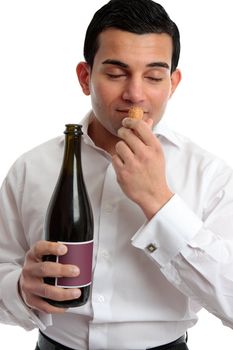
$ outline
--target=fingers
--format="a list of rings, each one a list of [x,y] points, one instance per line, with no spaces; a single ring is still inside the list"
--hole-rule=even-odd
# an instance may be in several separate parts
[[[39,241],[34,245],[28,253],[28,255],[26,258],[23,273],[37,277],[42,277],[40,278],[49,277],[75,277],[79,275],[80,271],[78,267],[73,265],[66,264],[62,264],[48,261],[42,261],[43,256],[48,255],[54,255],[56,256],[65,254],[67,250],[67,246],[55,242]]]
[[[42,261],[43,256],[48,255],[54,255],[56,256],[65,254],[67,250],[66,246],[55,242],[39,241],[30,249],[26,256],[24,265],[19,280],[19,292],[25,304],[34,309],[51,313],[64,312],[64,309],[56,308],[45,301],[44,298],[59,301],[76,299],[80,297],[81,292],[78,288],[69,289],[62,288],[50,285],[44,282],[44,278],[49,277],[53,278],[64,277],[75,277],[79,275],[80,271],[78,267],[73,265],[56,263],[57,262]]]
[[[127,163],[129,164],[133,161],[134,155],[131,148],[129,148],[127,144],[123,141],[119,141],[116,145],[115,150],[116,148],[116,154],[117,155],[113,156],[113,162],[116,163],[117,161],[119,167]],[[132,144],[131,147],[133,147]]]
[[[141,151],[142,152],[145,153],[145,146],[151,147],[152,145],[154,148],[156,140],[152,132],[151,131],[150,127],[145,121],[139,120],[134,120],[130,118],[125,118],[122,123],[123,127],[121,127],[118,131],[118,135],[128,146],[133,153],[139,155]],[[123,153],[126,151],[125,149]],[[122,149],[122,145],[121,148],[119,149]],[[118,153],[118,148],[117,151]]]
[[[51,307],[44,299],[49,299],[57,301],[60,301],[76,299],[80,297],[81,293],[80,289],[77,288],[67,289],[50,285],[44,282],[43,278],[37,277],[32,274],[32,270],[29,269],[31,273],[27,273],[27,269],[24,268],[21,274],[19,281],[19,288],[20,294],[25,304],[34,309],[37,309],[41,311],[48,312],[58,312],[54,309],[51,309]],[[71,276],[65,272],[64,272],[64,275]],[[52,275],[49,271],[47,275]]]
[[[45,289],[40,291],[42,292],[40,293],[36,293],[37,289],[35,287],[35,290],[31,290],[31,293],[27,294],[25,297],[25,304],[33,309],[36,309],[43,312],[50,313],[63,313],[67,310],[64,308],[56,307],[48,303],[44,298],[47,299],[59,301],[63,301],[75,299],[79,298],[82,292],[78,289],[72,290],[64,289],[47,285],[45,285]],[[54,292],[53,287],[55,290]]]
[[[141,120],[137,120],[129,118],[125,118],[122,122],[123,128],[118,129],[120,133],[119,137],[123,138],[130,135],[129,133],[127,134],[125,133],[125,129],[127,129],[133,131],[131,135],[135,135],[146,145],[150,146],[155,143],[154,142],[155,138],[152,132],[151,133],[151,129],[153,122],[152,118],[147,120],[148,121]],[[132,137],[131,138],[133,141]]]
[[[29,300],[26,301],[27,306],[33,309],[41,311],[49,314],[50,313],[55,313],[60,314],[65,312],[66,310],[65,308],[55,307],[50,304],[42,299],[42,298],[36,296],[32,296]]]
[[[134,155],[138,157],[138,159],[143,159],[149,151],[154,152],[159,154],[162,153],[162,149],[161,145],[159,141],[152,132],[151,129],[153,122],[152,118],[146,121],[142,120],[136,120],[129,118],[125,118],[122,123],[123,127],[118,130],[118,135],[123,141],[118,142],[116,146],[116,153],[121,160],[123,164],[134,160]],[[114,159],[112,160],[116,163]]]
[[[133,153],[136,153],[143,145],[143,141],[139,137],[133,130],[123,127],[118,130],[118,135],[128,146]],[[123,149],[123,153],[127,151],[127,148],[125,147],[123,148],[124,143],[123,142],[119,142],[118,144],[117,142],[116,150],[117,152],[122,150]]]
[[[38,280],[34,282],[36,283],[25,285],[29,294],[29,295],[36,296],[43,298],[48,299],[59,301],[70,300],[76,299],[80,297],[81,293],[80,289],[76,288],[63,288],[50,285],[46,283],[42,283],[40,282],[42,281]]]
[[[137,128],[139,129],[139,127],[136,127],[140,121],[134,120],[133,121],[132,125],[134,125],[134,129],[130,128],[132,118],[127,118],[123,120],[123,126],[118,131],[118,135],[122,140],[117,143],[115,148],[117,153],[113,156],[112,160],[115,170],[120,167],[124,166],[125,163],[130,167],[135,159],[135,154],[139,155],[145,153],[145,144],[141,138],[141,135],[137,132]],[[142,122],[143,126],[147,128],[147,134],[149,131],[149,126],[144,122]],[[127,120],[129,120],[129,124],[127,124]]]
[[[40,241],[36,243],[29,252],[29,255],[32,256],[37,260],[41,260],[43,256],[48,255],[58,255],[56,256],[64,255],[67,251],[67,247],[64,245],[60,243],[54,242],[44,241]]]
[[[62,264],[50,262],[39,262],[28,265],[25,265],[24,269],[24,273],[30,274],[31,275],[35,277],[45,278],[46,277],[77,277],[80,273],[80,271],[78,267],[74,265]]]

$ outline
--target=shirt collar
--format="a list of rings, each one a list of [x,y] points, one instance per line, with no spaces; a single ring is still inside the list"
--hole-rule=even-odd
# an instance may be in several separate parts
[[[165,121],[164,120],[160,120],[159,123],[157,123],[153,129],[153,133],[159,137],[163,138],[164,139],[168,142],[179,148],[181,148],[182,144],[180,139],[177,133],[176,133],[168,127]]]

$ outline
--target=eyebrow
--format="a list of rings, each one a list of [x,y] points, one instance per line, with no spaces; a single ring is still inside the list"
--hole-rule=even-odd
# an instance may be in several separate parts
[[[108,59],[104,61],[101,63],[105,65],[108,65],[106,64],[118,66],[124,68],[129,68],[129,65],[124,63],[124,62],[117,60],[112,59]]]
[[[129,65],[121,61],[113,59],[108,59],[104,61],[103,60],[102,64],[108,64],[117,66],[125,69],[129,68]],[[157,62],[152,62],[146,65],[146,67],[152,68],[156,67],[163,68],[170,70],[170,66],[165,62],[155,61]]]

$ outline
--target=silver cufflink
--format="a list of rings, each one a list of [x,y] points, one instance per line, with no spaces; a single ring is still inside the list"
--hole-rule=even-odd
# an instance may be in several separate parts
[[[150,243],[146,248],[150,253],[153,253],[157,248],[154,244]]]

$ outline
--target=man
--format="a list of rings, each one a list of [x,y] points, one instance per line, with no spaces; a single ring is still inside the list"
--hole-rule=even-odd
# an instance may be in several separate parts
[[[69,290],[47,285],[43,281],[43,277],[75,276],[82,272],[76,267],[41,261],[46,254],[61,255],[67,253],[64,245],[43,241],[43,225],[47,206],[60,169],[64,140],[60,137],[34,149],[23,156],[14,164],[2,186],[0,201],[0,236],[1,318],[4,322],[17,324],[27,329],[40,328],[37,350],[60,349],[187,349],[185,336],[187,329],[197,322],[196,313],[203,307],[221,319],[223,323],[233,327],[233,273],[231,268],[233,256],[233,172],[226,165],[186,139],[168,129],[161,120],[169,100],[181,80],[181,73],[177,68],[180,50],[178,29],[160,5],[150,0],[112,0],[96,13],[87,30],[84,48],[85,62],[78,63],[77,74],[84,94],[91,96],[92,110],[82,122],[84,132],[82,145],[84,174],[94,213],[95,226],[92,294],[87,304],[78,308],[64,310],[48,304],[44,299],[67,300],[79,297],[81,292],[77,289]],[[126,117],[131,106],[142,107],[144,120],[132,120]]]

